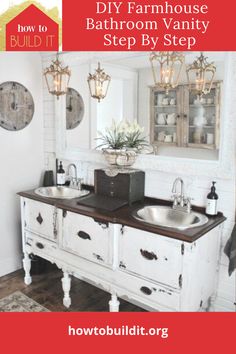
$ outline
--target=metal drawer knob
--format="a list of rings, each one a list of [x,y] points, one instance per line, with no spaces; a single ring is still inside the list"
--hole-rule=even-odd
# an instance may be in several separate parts
[[[82,239],[87,240],[91,240],[91,238],[89,234],[83,231],[79,231],[77,234],[79,238],[80,237]]]
[[[44,245],[42,243],[38,242],[37,241],[36,246],[37,248],[42,249],[44,248]]]
[[[151,295],[152,294],[152,290],[149,288],[145,286],[144,286],[140,288],[140,291],[146,295]]]
[[[155,253],[147,251],[147,250],[140,249],[140,252],[143,257],[148,260],[157,260],[158,258]]]

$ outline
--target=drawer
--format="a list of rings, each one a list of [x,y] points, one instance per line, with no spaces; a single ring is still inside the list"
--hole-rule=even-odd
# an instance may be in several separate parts
[[[24,225],[25,229],[29,231],[54,241],[57,239],[58,220],[57,219],[57,210],[54,206],[28,199],[24,199]]]
[[[121,180],[117,178],[118,177],[117,175],[116,179],[112,177],[102,178],[97,183],[98,194],[101,194],[107,196],[126,200],[129,194],[129,185]]]
[[[181,278],[183,262],[183,245],[181,241],[175,240],[155,234],[128,227],[124,227],[122,236],[120,237],[119,252],[119,267],[120,269],[151,280],[176,288],[181,287]]]
[[[94,170],[95,176],[94,180],[95,184],[95,193],[129,201],[131,203],[138,200],[142,200],[144,196],[144,183],[145,175],[143,171],[134,171],[131,173],[119,173],[114,176],[108,176],[104,170]]]
[[[69,252],[73,253],[82,257],[100,264],[112,264],[112,235],[111,230],[108,224],[102,224],[95,222],[92,218],[78,214],[70,212],[63,212],[62,231],[62,248]]]
[[[134,300],[137,296],[141,302],[157,310],[164,311],[180,311],[180,292],[176,291],[173,289],[157,284],[126,274],[126,275],[119,277],[122,281],[122,287],[126,289],[130,293],[134,293]],[[124,297],[124,299],[127,298],[126,293],[122,290],[118,290],[118,296]]]
[[[47,255],[50,256],[55,256],[57,252],[58,248],[56,244],[53,242],[37,236],[34,234],[26,233],[25,238],[25,248],[28,253],[33,253],[39,255],[43,257]]]

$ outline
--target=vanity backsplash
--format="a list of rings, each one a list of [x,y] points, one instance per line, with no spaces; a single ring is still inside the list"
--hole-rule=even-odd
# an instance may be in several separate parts
[[[174,181],[177,177],[181,177],[184,181],[186,195],[191,196],[193,205],[205,207],[206,197],[209,192],[212,180],[212,177],[200,177],[192,175],[182,175],[151,170],[145,170],[145,196],[150,197],[158,198],[166,200],[170,200],[172,195],[171,189]],[[83,183],[90,186],[94,186],[94,171],[98,169],[106,169],[108,166],[104,163],[95,163],[84,161],[67,160],[62,159],[64,168],[67,174],[69,164],[74,163],[77,167],[78,177],[83,179]],[[218,179],[214,179],[217,183],[217,187],[220,199],[219,202],[219,209],[225,213],[225,209],[227,212],[227,206],[228,192],[225,191],[225,185],[227,185],[227,181],[222,181]],[[230,182],[229,180],[228,185],[230,191]],[[231,205],[228,210],[232,210]]]

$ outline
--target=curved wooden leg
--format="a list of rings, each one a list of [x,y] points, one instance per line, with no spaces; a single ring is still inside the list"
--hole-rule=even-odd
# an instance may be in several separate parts
[[[117,298],[116,294],[112,294],[111,296],[111,300],[109,302],[109,308],[110,312],[119,312],[119,307],[120,303]]]
[[[62,286],[64,293],[63,303],[65,307],[69,308],[71,304],[70,292],[71,284],[71,278],[68,272],[63,272],[62,285]]]
[[[32,277],[30,276],[31,262],[30,258],[29,257],[28,253],[24,253],[23,264],[23,266],[25,273],[24,281],[26,285],[30,285],[32,282]]]

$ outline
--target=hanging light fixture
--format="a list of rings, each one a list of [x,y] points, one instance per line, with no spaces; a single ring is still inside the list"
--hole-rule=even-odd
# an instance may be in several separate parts
[[[87,79],[91,96],[92,97],[98,100],[98,102],[106,97],[111,79],[109,75],[105,73],[104,69],[101,69],[100,63],[98,63],[98,68],[96,69],[94,74],[89,74],[88,79]]]
[[[49,67],[45,69],[44,74],[47,85],[48,91],[53,95],[57,96],[57,99],[59,99],[59,96],[66,94],[71,74],[71,70],[67,67],[69,66],[63,67],[61,62],[59,59],[59,54],[57,54],[56,60],[52,61],[51,65]]]
[[[207,59],[209,58],[205,57],[201,51],[201,55],[190,65],[188,65],[187,70],[186,69],[189,84],[192,89],[193,82],[194,84],[195,82],[195,89],[198,96],[200,98],[204,95],[208,94],[211,90],[214,77],[216,70],[216,66],[215,68],[214,62],[210,63],[208,63]]]
[[[156,53],[154,52],[150,54],[150,59],[154,81],[154,82],[157,87],[163,88],[168,95],[170,89],[177,87],[178,85],[181,72],[184,62],[184,55],[179,52],[160,52]]]

